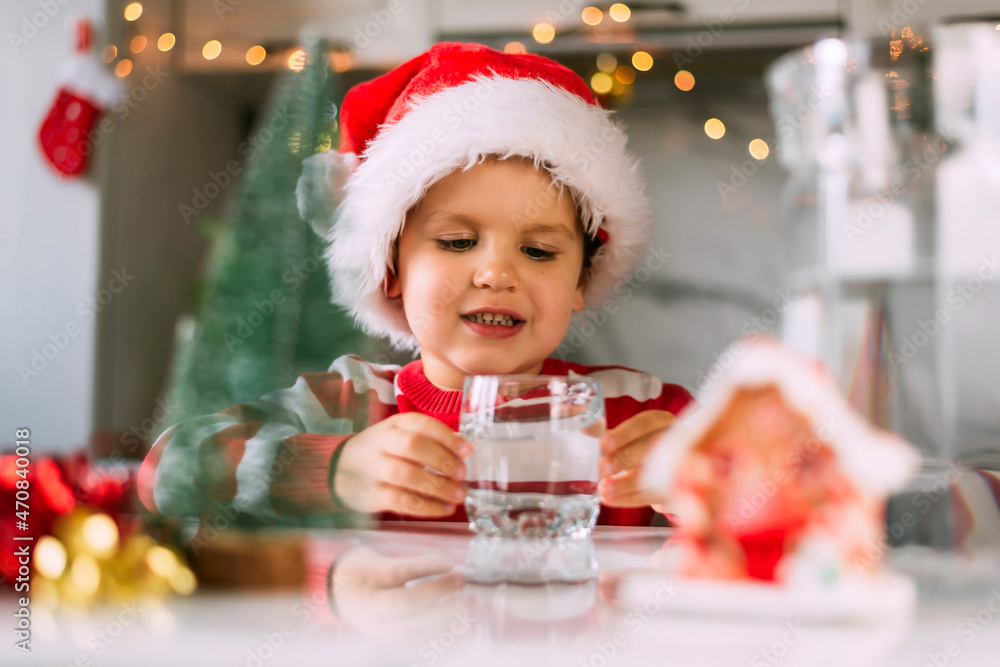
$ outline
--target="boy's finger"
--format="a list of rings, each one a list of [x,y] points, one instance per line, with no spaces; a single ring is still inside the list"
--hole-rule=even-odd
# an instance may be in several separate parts
[[[400,587],[383,591],[377,594],[378,604],[394,617],[402,617],[419,612],[426,612],[435,605],[447,597],[461,590],[466,583],[464,577],[459,573],[449,573],[410,586]]]
[[[395,457],[406,460],[419,465],[429,467],[455,479],[464,479],[466,468],[462,460],[455,452],[444,445],[439,441],[421,433],[409,431],[397,431],[396,435],[384,447],[385,452]]]
[[[452,565],[442,554],[428,554],[410,557],[390,558],[382,557],[382,561],[375,564],[375,575],[372,582],[379,588],[394,588],[404,586],[407,582],[436,574],[442,574],[451,571]]]
[[[637,492],[639,491],[624,493],[615,491],[601,494],[600,501],[605,505],[611,507],[622,507],[629,508],[650,506],[652,504],[662,500],[662,498],[648,492]]]
[[[457,504],[465,499],[465,489],[463,485],[448,477],[434,473],[423,465],[390,455],[381,460],[380,481],[403,488],[412,493],[416,493],[425,497],[436,499],[444,503]]]
[[[466,458],[471,452],[471,445],[466,440],[435,418],[419,413],[404,413],[405,417],[395,421],[395,426],[401,431],[421,434],[436,440],[453,452],[460,458]]]
[[[602,477],[615,474],[627,469],[639,466],[653,444],[654,439],[653,435],[646,435],[625,445],[607,454],[599,460],[599,472]]]
[[[627,420],[608,432],[601,440],[602,451],[608,453],[650,432],[664,429],[670,426],[675,419],[674,415],[665,411],[651,410],[640,413],[631,419]]]
[[[456,505],[448,504],[436,499],[421,496],[406,489],[383,483],[378,490],[380,505],[395,513],[414,516],[448,516],[454,513]]]
[[[334,584],[339,587],[352,587],[362,589],[380,589],[402,586],[412,580],[447,572],[452,569],[452,563],[441,554],[432,554],[398,557],[387,556],[367,546],[360,546],[348,549],[339,559]]]
[[[582,433],[589,436],[600,439],[606,434],[606,417],[601,417],[582,429]]]
[[[663,499],[660,495],[648,489],[641,489],[638,485],[639,474],[637,469],[632,469],[617,476],[602,479],[598,486],[598,491],[602,502],[606,505],[620,507],[634,507],[650,505],[652,503],[660,503]]]
[[[651,410],[640,413],[633,418],[624,422],[610,432],[619,445],[635,440],[651,432],[661,430],[670,426],[675,419],[674,415],[666,411]]]

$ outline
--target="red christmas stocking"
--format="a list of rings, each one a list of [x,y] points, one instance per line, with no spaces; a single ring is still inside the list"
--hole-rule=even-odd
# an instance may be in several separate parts
[[[89,20],[81,19],[76,26],[76,51],[64,65],[59,77],[60,86],[55,99],[39,131],[39,139],[42,150],[49,163],[62,174],[75,177],[85,171],[94,146],[90,136],[93,126],[105,108],[112,102],[119,92],[119,83],[105,68],[98,58],[91,52],[92,30]]]

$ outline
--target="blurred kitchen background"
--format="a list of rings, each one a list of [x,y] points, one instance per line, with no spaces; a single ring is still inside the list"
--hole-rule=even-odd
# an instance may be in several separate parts
[[[216,189],[205,188],[233,160],[241,161],[281,77],[303,66],[303,34],[326,38],[341,93],[444,40],[481,42],[498,49],[523,50],[552,57],[579,72],[625,123],[653,197],[657,227],[653,248],[670,257],[636,279],[616,314],[568,344],[568,357],[591,364],[624,364],[696,390],[728,344],[749,332],[781,334],[778,314],[787,299],[781,274],[780,193],[789,173],[775,159],[776,129],[769,112],[764,72],[780,55],[827,37],[854,33],[888,39],[890,32],[908,30],[910,49],[924,51],[925,26],[953,17],[983,17],[996,10],[995,0],[938,0],[845,3],[832,0],[697,0],[602,3],[546,0],[149,0],[141,3],[89,0],[6,0],[0,7],[5,49],[0,65],[0,318],[0,447],[12,444],[15,427],[30,426],[35,447],[64,452],[89,444],[97,455],[123,449],[130,432],[148,445],[165,427],[163,402],[175,355],[179,324],[191,313],[212,244],[204,228],[228,219],[241,176]],[[83,14],[93,22],[93,49],[126,94],[110,110],[85,174],[63,178],[46,162],[36,136],[59,88],[59,70],[74,46],[76,21]]]

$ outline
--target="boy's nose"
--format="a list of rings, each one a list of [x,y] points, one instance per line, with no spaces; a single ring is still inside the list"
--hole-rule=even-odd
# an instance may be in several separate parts
[[[474,284],[478,287],[488,287],[499,290],[504,290],[519,287],[520,283],[514,264],[509,257],[501,253],[493,253],[483,259],[475,271]]]

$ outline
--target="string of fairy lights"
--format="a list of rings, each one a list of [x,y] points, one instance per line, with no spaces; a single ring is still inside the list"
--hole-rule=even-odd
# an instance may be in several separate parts
[[[129,38],[127,48],[120,49],[116,44],[108,44],[102,51],[102,59],[109,64],[113,63],[113,71],[120,79],[129,76],[133,67],[132,54],[140,54],[154,41],[142,33]],[[269,52],[263,45],[255,44],[245,50],[244,58],[247,64],[253,67],[261,65],[269,58],[276,55]],[[304,67],[306,54],[303,49],[294,47],[281,54],[285,65],[290,69],[298,71]],[[215,60],[222,54],[223,44],[218,38],[205,40],[201,47],[201,56],[207,61]],[[330,53],[332,67],[338,71],[345,71],[352,66],[352,58],[350,52],[335,50]],[[163,31],[155,40],[155,48],[162,52],[169,52],[177,45],[177,36],[169,31]],[[130,23],[138,22],[143,13],[142,2],[131,2],[123,10],[124,19]]]
[[[604,52],[596,56],[597,71],[590,77],[590,88],[599,96],[622,96],[636,80],[639,72],[647,72],[653,68],[656,59],[645,50],[637,50],[631,54],[631,64],[620,64],[615,54]],[[595,29],[602,26],[627,23],[632,17],[632,10],[624,3],[614,3],[605,9],[595,6],[587,6],[581,10],[580,18],[585,25]],[[888,34],[888,53],[890,63],[897,63],[904,51],[926,52],[931,47],[909,26],[894,27]],[[909,99],[906,93],[910,83],[901,78],[898,72],[891,70],[886,73],[894,93],[892,110],[902,117],[909,115]],[[557,28],[550,23],[543,22],[533,25],[532,37],[540,45],[550,44],[556,38]],[[674,73],[673,82],[677,89],[683,92],[689,92],[694,89],[696,82],[694,74],[683,68]],[[747,144],[748,153],[759,162],[764,160],[770,155],[770,147],[765,139],[753,138]],[[706,120],[703,126],[705,134],[712,140],[722,139],[726,134],[726,125],[721,119],[713,117]],[[528,48],[521,42],[512,40],[503,48],[506,53],[526,53]],[[995,27],[1000,32],[1000,23]]]
[[[632,53],[628,63],[619,63],[617,55],[607,52],[599,53],[596,58],[597,71],[590,77],[589,84],[594,93],[599,96],[621,96],[628,92],[628,86],[634,84],[640,72],[649,72],[655,65],[655,56],[644,50],[637,50]],[[633,13],[626,3],[614,3],[605,9],[595,6],[584,7],[581,11],[580,18],[585,25],[594,28],[604,25],[606,21],[612,25],[629,23]],[[549,44],[555,39],[557,31],[555,26],[545,21],[534,25],[531,32],[533,40],[541,45]],[[678,69],[673,78],[674,87],[683,92],[691,92],[697,83],[694,74],[684,69]],[[704,132],[712,140],[721,139],[726,133],[726,126],[721,119],[712,117],[704,122]],[[770,149],[766,141],[755,137],[748,143],[747,150],[754,159],[761,161],[768,157]],[[514,54],[527,53],[526,44],[512,40],[505,45],[504,52]]]
[[[589,85],[597,96],[623,96],[641,73],[650,71],[655,65],[655,56],[644,50],[635,50],[626,63],[621,63],[615,54],[602,52],[596,58],[597,71],[590,77]],[[128,40],[127,50],[114,44],[107,45],[102,52],[104,63],[113,64],[113,73],[122,78],[129,76],[133,68],[132,54],[138,54],[149,48],[154,40],[143,34],[136,34]],[[580,17],[585,25],[595,28],[607,22],[611,24],[627,24],[632,17],[632,10],[624,3],[614,3],[605,9],[595,6],[588,6],[582,9]],[[534,25],[531,31],[532,37],[539,45],[549,44],[556,38],[556,27],[549,23],[542,22]],[[255,44],[247,48],[244,55],[245,62],[254,68],[272,56],[263,45]],[[688,92],[694,89],[696,82],[694,74],[682,68],[675,73],[673,81],[679,91]],[[219,38],[205,40],[201,47],[201,56],[207,61],[218,59],[224,47]],[[721,139],[726,133],[725,123],[717,118],[709,118],[704,125],[705,135],[714,140]],[[350,52],[334,50],[331,54],[331,66],[338,71],[345,71],[353,65]],[[293,70],[301,70],[305,61],[305,52],[299,48],[291,48],[284,57],[286,66]],[[165,30],[155,40],[155,48],[162,52],[168,52],[177,45],[177,36]],[[764,160],[769,154],[768,143],[756,137],[748,145],[749,152],[756,160]],[[126,22],[135,23],[143,16],[142,2],[132,2],[125,6],[123,15]],[[505,44],[504,52],[514,54],[527,53],[527,46],[518,40]]]
[[[604,97],[624,97],[640,75],[653,69],[656,63],[655,57],[646,50],[634,50],[626,62],[619,62],[618,56],[609,52],[602,52],[596,56],[596,71],[590,76],[589,84],[595,94]],[[580,21],[593,30],[605,29],[610,26],[626,24],[632,19],[632,11],[627,4],[618,2],[606,7],[587,6],[580,11]],[[126,77],[132,72],[133,63],[130,54],[139,54],[149,47],[152,40],[144,34],[136,34],[128,40],[127,53],[110,43],[101,51],[104,62],[112,64],[116,76]],[[244,60],[253,68],[269,59],[282,58],[289,69],[301,70],[305,62],[305,52],[300,48],[292,47],[279,54],[270,53],[263,45],[255,44],[245,49]],[[904,27],[892,36],[890,43],[890,59],[896,61],[903,49],[926,50],[928,45],[908,27]],[[531,36],[538,45],[550,44],[556,38],[557,28],[552,23],[540,22],[532,27]],[[334,50],[330,52],[331,66],[336,70],[342,72],[352,68],[353,58],[350,52],[345,50]],[[678,90],[686,93],[695,89],[696,79],[693,73],[680,68],[674,75],[673,82]],[[719,117],[706,119],[703,128],[706,136],[713,140],[722,139],[726,134],[726,125]],[[201,47],[201,56],[207,61],[215,60],[223,53],[223,45],[219,38],[205,40]],[[767,142],[759,137],[748,141],[747,150],[754,159],[761,161],[769,156],[770,150]],[[169,52],[177,43],[177,38],[172,32],[164,31],[155,40],[155,48],[162,52]],[[124,20],[134,23],[143,15],[142,2],[131,2],[124,9]],[[506,53],[517,54],[528,53],[527,45],[519,41],[510,41],[503,48]],[[227,46],[226,49],[244,48]]]

